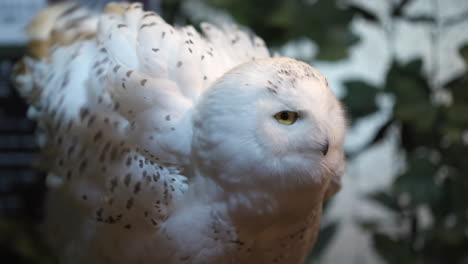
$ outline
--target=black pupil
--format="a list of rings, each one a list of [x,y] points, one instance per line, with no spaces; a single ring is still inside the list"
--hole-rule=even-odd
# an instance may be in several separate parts
[[[283,112],[280,114],[280,118],[283,120],[288,120],[289,118],[289,113],[287,112]]]

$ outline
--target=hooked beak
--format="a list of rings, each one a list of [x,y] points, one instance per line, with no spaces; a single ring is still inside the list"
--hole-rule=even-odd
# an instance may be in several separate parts
[[[323,156],[326,156],[328,152],[329,147],[329,143],[328,139],[327,139],[324,144],[321,145],[320,150],[322,152]]]

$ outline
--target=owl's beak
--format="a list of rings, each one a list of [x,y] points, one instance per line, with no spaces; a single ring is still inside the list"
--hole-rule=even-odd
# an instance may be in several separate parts
[[[329,143],[328,139],[327,139],[324,144],[321,145],[320,151],[322,152],[323,156],[326,156],[328,152],[329,147]]]

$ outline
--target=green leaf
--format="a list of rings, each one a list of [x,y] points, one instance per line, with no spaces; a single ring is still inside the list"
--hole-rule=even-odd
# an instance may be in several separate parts
[[[394,239],[387,235],[383,233],[375,233],[373,236],[373,240],[375,248],[379,255],[383,257],[387,262],[393,264],[393,263],[404,264],[411,264],[418,263],[414,260],[416,260],[411,251],[411,245],[407,241],[403,240],[398,240]]]
[[[468,105],[456,104],[454,104],[449,107],[446,110],[448,121],[456,125],[468,128]]]
[[[363,8],[362,7],[351,3],[351,4],[348,5],[348,8],[354,12],[356,14],[362,17],[368,21],[371,22],[378,23],[380,22],[377,16],[371,12]]]
[[[391,66],[386,78],[385,90],[395,95],[397,102],[395,103],[407,104],[430,103],[430,98],[431,90],[426,77],[422,73],[422,61],[418,59],[402,65],[395,61]]]
[[[465,62],[466,63],[468,63],[468,44],[464,44],[459,50],[460,55],[461,55]]]
[[[416,130],[420,132],[424,132],[428,130],[432,127],[434,123],[438,113],[438,109],[436,108],[428,102],[417,103],[411,104],[401,104],[397,103],[394,107],[394,118],[408,123],[410,125],[416,128]]]
[[[366,116],[375,112],[379,109],[376,104],[376,97],[378,90],[376,87],[369,84],[363,81],[359,80],[349,80],[344,82],[345,87],[347,88],[347,92],[346,96],[342,100],[351,116],[353,120]]]
[[[284,1],[279,8],[277,8],[265,19],[267,23],[273,26],[286,29],[292,27],[293,25],[293,20],[295,9],[293,2],[289,1]]]
[[[452,142],[456,144],[460,144],[462,139],[462,135],[463,133],[462,128],[452,125],[447,125],[442,128],[442,133]]]
[[[401,64],[395,61],[387,74],[385,86],[385,90],[389,92],[395,96],[394,117],[396,120],[400,120],[404,122],[409,126],[413,127],[420,133],[429,130],[434,125],[439,113],[438,108],[432,105],[430,98],[431,98],[431,90],[427,79],[422,72],[422,61],[418,59],[405,64]]]
[[[372,201],[376,202],[380,205],[385,207],[390,210],[396,212],[398,212],[402,210],[401,206],[398,203],[397,197],[391,193],[387,190],[380,190],[367,195],[367,198]]]
[[[468,104],[468,71],[466,71],[460,75],[457,76],[446,84],[445,85],[446,88],[452,93],[453,103],[458,104]],[[468,53],[468,47],[466,52]]]
[[[456,225],[452,227],[440,226],[438,226],[430,232],[430,236],[437,239],[439,244],[445,244],[445,246],[455,246],[460,244],[464,242],[465,236],[464,231],[462,225]]]
[[[413,23],[425,23],[434,24],[435,22],[435,18],[431,16],[425,15],[413,15],[411,16],[407,15],[402,17],[403,19]]]
[[[403,12],[407,5],[411,3],[412,0],[402,0],[398,3],[396,4],[393,4],[392,12],[391,13],[392,17],[397,18],[402,16]]]
[[[425,244],[424,251],[420,252],[424,254],[425,260],[423,263],[428,263],[429,260],[436,264],[441,263],[465,263],[468,256],[466,249],[468,246],[468,239],[466,239],[464,234],[465,232],[463,226],[456,226],[452,228],[448,228],[438,225],[426,233]]]
[[[466,157],[468,157],[468,146],[460,142],[453,142],[449,147],[441,149],[442,151],[442,160],[444,165],[452,167],[450,171],[452,175],[452,180],[459,179],[457,180],[463,184],[456,185],[460,187],[464,186],[468,187],[468,177],[465,176],[468,175],[468,163]],[[467,198],[468,194],[465,194],[466,196]],[[468,203],[467,208],[468,210]]]
[[[410,195],[410,203],[412,206],[430,203],[436,201],[440,196],[441,192],[440,188],[436,185],[434,180],[437,167],[426,158],[420,157],[419,155],[408,153],[407,164],[407,170],[402,174],[397,177],[393,185],[393,189],[396,194],[401,194],[406,193]]]
[[[408,152],[412,152],[417,149],[421,147],[430,148],[436,148],[440,147],[441,136],[441,132],[437,129],[431,128],[430,130],[426,130],[420,131],[422,130],[416,128],[413,124],[406,122],[400,122],[401,132],[401,145],[404,150]]]
[[[379,226],[379,221],[375,220],[359,220],[358,223],[361,228],[366,232],[375,232],[378,230]]]

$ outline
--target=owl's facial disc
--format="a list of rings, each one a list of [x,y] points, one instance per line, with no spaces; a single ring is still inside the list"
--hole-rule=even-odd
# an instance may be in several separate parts
[[[238,185],[246,184],[263,186],[279,184],[281,186],[308,183],[320,180],[326,171],[339,171],[342,161],[342,147],[345,125],[341,107],[328,86],[324,77],[317,71],[308,65],[289,59],[275,58],[255,61],[238,67],[226,74],[207,90],[198,104],[194,118],[194,128],[193,149],[200,173],[209,175],[221,184]]]

